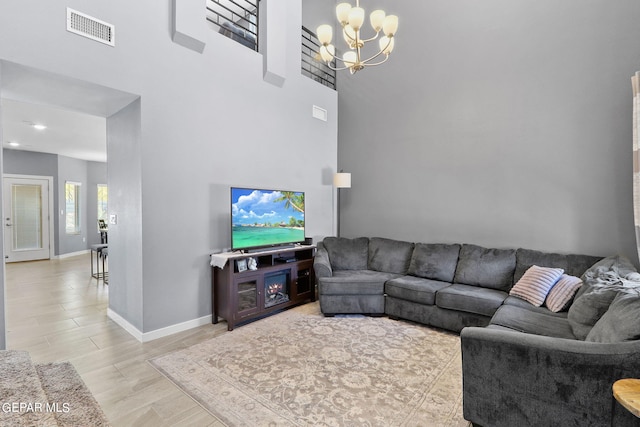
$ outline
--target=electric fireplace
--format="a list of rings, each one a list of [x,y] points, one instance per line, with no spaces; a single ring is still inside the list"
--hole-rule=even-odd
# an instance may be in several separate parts
[[[264,276],[264,282],[265,308],[271,307],[289,301],[289,290],[290,270],[288,269],[269,274]]]

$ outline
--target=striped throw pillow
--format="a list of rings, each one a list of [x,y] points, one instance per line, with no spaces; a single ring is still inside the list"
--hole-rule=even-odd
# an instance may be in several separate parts
[[[556,284],[553,286],[548,295],[545,303],[547,307],[550,310],[554,312],[559,312],[563,310],[567,307],[577,291],[581,287],[583,283],[581,279],[577,277],[563,274]]]
[[[518,297],[527,301],[533,305],[539,307],[543,304],[549,292],[564,272],[564,269],[556,268],[541,267],[534,265],[528,269],[517,283],[513,287],[509,294]]]

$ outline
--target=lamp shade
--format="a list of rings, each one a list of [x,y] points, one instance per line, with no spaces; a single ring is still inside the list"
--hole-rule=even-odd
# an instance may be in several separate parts
[[[385,55],[389,55],[393,50],[394,46],[394,37],[390,38],[386,36],[380,37],[379,44],[380,49]]]
[[[331,62],[333,59],[335,55],[335,48],[333,45],[329,44],[329,45],[320,47],[320,54],[323,61],[327,62]]]
[[[351,173],[347,173],[342,172],[338,173],[334,173],[334,187],[339,188],[351,188]]]
[[[382,28],[383,22],[386,15],[384,11],[382,10],[374,10],[370,15],[370,23],[374,31],[379,32]]]
[[[331,26],[326,24],[324,24],[317,27],[317,37],[321,45],[325,45],[325,46],[331,43],[332,37],[332,30],[333,30]]]
[[[337,5],[336,9],[336,13],[338,21],[343,25],[347,24],[349,20],[349,13],[352,7],[349,3],[341,3]]]
[[[397,32],[398,26],[398,17],[394,15],[389,15],[384,18],[383,23],[383,34],[389,37],[393,36]]]

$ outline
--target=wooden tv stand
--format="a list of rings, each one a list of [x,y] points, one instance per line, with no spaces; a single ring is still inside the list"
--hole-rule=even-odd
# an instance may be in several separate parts
[[[291,248],[267,250],[253,253],[225,253],[212,255],[212,324],[218,324],[218,315],[227,320],[229,331],[233,330],[235,326],[308,301],[315,301],[315,276],[313,268],[313,261],[316,247],[312,245],[297,245]],[[252,263],[251,258],[255,261],[255,269],[251,269]]]

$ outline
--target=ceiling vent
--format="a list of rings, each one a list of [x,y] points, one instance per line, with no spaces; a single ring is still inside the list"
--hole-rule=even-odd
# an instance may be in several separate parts
[[[115,46],[115,29],[114,25],[110,24],[69,8],[67,8],[67,30],[71,32],[108,45]]]

